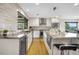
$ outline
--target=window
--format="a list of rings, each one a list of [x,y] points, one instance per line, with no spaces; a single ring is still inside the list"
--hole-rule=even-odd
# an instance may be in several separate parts
[[[26,19],[19,11],[18,13],[18,29],[20,30],[24,29],[28,29],[28,19]]]
[[[46,18],[40,18],[39,21],[40,19],[39,25],[46,25]]]
[[[76,22],[65,22],[65,28],[66,36],[69,37],[77,37],[77,33],[78,23]]]

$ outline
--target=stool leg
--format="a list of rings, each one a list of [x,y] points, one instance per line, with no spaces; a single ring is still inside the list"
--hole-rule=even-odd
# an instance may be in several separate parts
[[[61,55],[64,55],[64,50],[61,50]]]
[[[68,56],[69,54],[69,49],[68,51]]]

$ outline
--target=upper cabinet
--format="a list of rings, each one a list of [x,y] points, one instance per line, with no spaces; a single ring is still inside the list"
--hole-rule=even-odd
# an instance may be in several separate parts
[[[55,17],[51,19],[51,22],[54,23],[59,23],[59,19]]]
[[[28,29],[28,20],[25,16],[24,18],[24,14],[23,16],[18,10],[17,14],[18,12],[18,30],[21,30]]]

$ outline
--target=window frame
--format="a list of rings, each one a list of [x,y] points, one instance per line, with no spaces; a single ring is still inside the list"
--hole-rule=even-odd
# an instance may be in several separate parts
[[[75,30],[78,30],[78,22],[65,22],[65,24],[68,23],[76,23],[76,27],[77,29]],[[65,28],[65,33],[66,31],[66,26]],[[76,32],[77,34],[77,31]]]

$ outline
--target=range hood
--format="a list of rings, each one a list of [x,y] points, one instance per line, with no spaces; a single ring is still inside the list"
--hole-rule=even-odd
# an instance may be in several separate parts
[[[35,30],[48,30],[52,27],[48,26],[32,26],[32,29]]]

